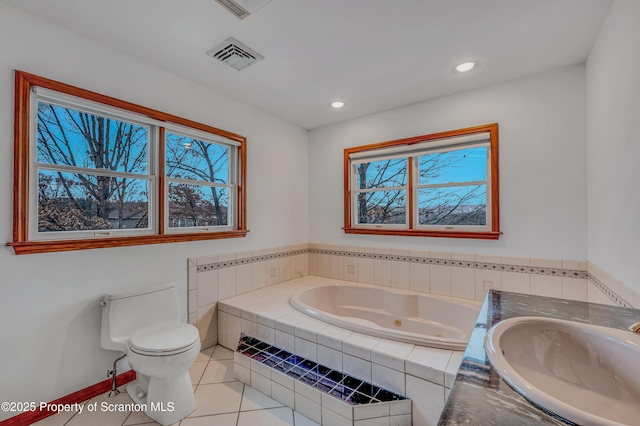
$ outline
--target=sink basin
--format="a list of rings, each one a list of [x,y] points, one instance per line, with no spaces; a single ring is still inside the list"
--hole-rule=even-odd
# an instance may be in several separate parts
[[[544,409],[579,425],[640,425],[640,335],[627,331],[569,321],[534,317],[518,317],[499,322],[488,331],[485,341],[485,348],[489,361],[504,381],[531,402]]]

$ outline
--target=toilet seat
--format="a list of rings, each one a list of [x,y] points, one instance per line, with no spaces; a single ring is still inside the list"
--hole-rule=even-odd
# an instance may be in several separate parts
[[[199,342],[199,334],[197,329],[192,325],[181,323],[163,323],[135,331],[131,336],[128,345],[130,350],[135,353],[148,356],[168,356],[183,353],[195,347]]]

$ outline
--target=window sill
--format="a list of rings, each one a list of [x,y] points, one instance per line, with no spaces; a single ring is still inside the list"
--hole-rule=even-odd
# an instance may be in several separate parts
[[[16,255],[81,250],[103,248],[124,247],[131,246],[166,243],[198,241],[215,239],[234,238],[241,238],[246,236],[249,230],[232,230],[234,231],[204,233],[172,234],[109,238],[43,241],[10,242],[5,245],[12,247]]]
[[[498,231],[484,231],[480,232],[460,231],[431,231],[421,230],[399,229],[376,229],[352,228],[342,228],[346,234],[358,234],[381,235],[401,236],[422,237],[453,238],[479,239],[492,240],[498,240],[502,232]]]

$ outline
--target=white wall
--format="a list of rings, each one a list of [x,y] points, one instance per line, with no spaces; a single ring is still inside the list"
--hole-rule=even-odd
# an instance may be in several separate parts
[[[589,260],[640,292],[635,263],[640,256],[637,185],[640,180],[640,145],[632,124],[639,118],[640,58],[635,53],[635,42],[640,39],[640,3],[634,0],[617,0],[586,66],[573,66],[481,89],[404,107],[307,132],[233,100],[19,12],[0,2],[0,201],[0,229],[5,242],[12,237],[13,69],[19,69],[219,127],[248,137],[248,221],[250,233],[242,239],[17,256],[7,246],[0,250],[0,366],[0,400],[48,402],[106,378],[104,373],[118,353],[99,349],[100,310],[97,303],[104,293],[131,284],[172,280],[179,285],[186,320],[186,258],[218,253],[251,250],[310,242],[329,244],[388,247],[532,257]],[[501,227],[504,235],[497,241],[346,235],[342,232],[343,148],[488,123],[500,123]],[[0,413],[0,421],[11,414]]]
[[[428,101],[313,130],[309,134],[310,242],[329,244],[388,247],[532,257],[586,260],[586,226],[585,91],[585,69],[581,64],[482,89]],[[343,220],[343,148],[484,124],[498,122],[500,126],[500,209],[501,229],[505,234],[497,241],[410,237],[346,235],[342,232]]]
[[[640,59],[637,46],[640,39],[640,2],[633,0],[616,0],[587,62],[587,151],[588,173],[588,260],[635,290],[640,292],[640,282],[638,264],[640,253],[640,142],[638,123],[640,119]]]
[[[8,243],[12,237],[13,87],[14,69],[18,69],[167,112],[247,136],[248,140],[248,226],[251,231],[246,238],[21,256],[15,256],[9,247],[0,248],[0,366],[0,399],[6,401],[50,401],[106,379],[106,372],[119,353],[102,350],[99,345],[100,308],[98,304],[102,294],[128,285],[164,281],[175,281],[179,287],[184,321],[186,317],[187,258],[217,253],[251,250],[308,242],[307,159],[307,132],[233,100],[24,14],[0,3],[0,201],[0,219],[1,239]],[[11,417],[11,413],[0,413],[0,419]]]

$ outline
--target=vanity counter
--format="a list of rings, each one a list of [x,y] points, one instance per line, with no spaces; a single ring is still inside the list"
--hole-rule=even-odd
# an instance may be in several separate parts
[[[484,339],[487,331],[496,323],[506,319],[524,316],[533,316],[568,320],[621,329],[627,329],[630,325],[640,321],[640,310],[553,298],[490,290],[486,297],[449,396],[439,421],[438,426],[472,425],[485,426],[520,425],[518,426],[563,425],[571,424],[556,416],[534,406],[502,380],[487,359],[484,347]]]

